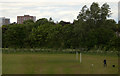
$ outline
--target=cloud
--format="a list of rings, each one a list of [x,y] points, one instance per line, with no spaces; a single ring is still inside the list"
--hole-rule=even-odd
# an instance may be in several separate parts
[[[116,20],[114,21],[118,22],[118,3],[116,2],[112,2],[110,3],[109,3],[111,10],[112,15],[111,16],[110,18]]]
[[[40,2],[69,2],[67,3],[72,2],[80,2],[84,3],[85,1],[85,3],[96,2],[118,2],[118,0],[61,0],[63,1],[59,0],[49,0],[51,1],[47,0],[1,0],[0,2],[37,2],[35,3]]]
[[[75,18],[76,20],[76,18],[80,11],[83,6],[86,5],[89,7],[93,1],[89,3],[87,2],[88,3],[83,2],[85,3],[79,2],[70,2],[74,0],[72,0],[68,2],[51,2],[53,1],[49,2],[40,2],[42,1],[34,2],[19,2],[19,0],[16,2],[10,2],[7,0],[3,2],[0,1],[1,2],[0,5],[0,12],[3,12],[1,13],[0,14],[0,16],[4,16],[10,18],[11,20],[11,22],[16,22],[17,20],[17,16],[19,15],[23,15],[27,14],[32,15],[37,17],[37,19],[41,18],[45,17],[43,18],[48,18],[52,17],[54,19],[52,20],[58,21],[62,20],[66,21],[70,21],[72,22]],[[117,20],[117,11],[118,7],[117,6],[117,2],[108,2],[109,5],[110,3],[111,10],[113,14],[111,17],[112,18],[116,20]],[[100,6],[101,5],[105,2],[100,2]],[[15,0],[10,0],[13,1]]]

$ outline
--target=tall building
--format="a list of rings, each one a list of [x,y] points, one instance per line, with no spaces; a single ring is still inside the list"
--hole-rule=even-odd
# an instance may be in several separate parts
[[[17,23],[19,24],[23,24],[24,21],[29,20],[33,20],[35,22],[36,21],[36,17],[34,16],[25,15],[23,16],[17,16]]]
[[[0,26],[5,25],[11,24],[10,23],[10,19],[9,18],[1,17],[0,20]]]

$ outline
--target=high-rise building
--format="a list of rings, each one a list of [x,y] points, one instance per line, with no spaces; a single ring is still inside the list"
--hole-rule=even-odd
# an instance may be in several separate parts
[[[25,15],[23,16],[17,16],[17,23],[19,24],[23,24],[24,21],[29,20],[33,20],[35,22],[36,21],[36,17],[34,16]]]
[[[10,19],[9,18],[1,17],[0,20],[0,26],[5,25],[11,24],[10,23]]]

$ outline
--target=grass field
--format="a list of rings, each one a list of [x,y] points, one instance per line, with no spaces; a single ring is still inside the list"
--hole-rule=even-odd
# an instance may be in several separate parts
[[[118,57],[116,56],[102,56],[96,55],[82,54],[82,63],[79,62],[79,60],[76,60],[76,55],[74,54],[45,54],[29,53],[19,54],[21,53],[14,54],[10,53],[12,54],[3,54],[3,58],[2,65],[3,65],[2,70],[3,74],[117,74],[118,72]],[[104,67],[103,65],[103,61],[106,57],[107,63],[107,67]],[[115,68],[112,67],[113,63],[115,66]],[[95,64],[94,65],[92,68],[91,64]]]

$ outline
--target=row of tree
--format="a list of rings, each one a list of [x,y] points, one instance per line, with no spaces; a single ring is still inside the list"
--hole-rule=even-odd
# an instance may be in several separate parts
[[[113,19],[108,19],[109,16],[110,18],[111,12],[109,6],[107,3],[104,4],[100,7],[98,3],[93,2],[89,9],[86,5],[85,5],[79,13],[76,20],[75,19],[73,23],[62,21],[61,21],[58,23],[54,23],[54,22],[51,17],[49,20],[45,18],[40,19],[35,22],[34,22],[31,20],[24,21],[24,23],[22,24],[17,24],[3,25],[2,28],[2,38],[3,44],[2,42],[3,48],[43,48],[83,48],[88,50],[91,49],[95,49],[114,50],[120,50],[120,39],[117,35],[116,37],[116,32],[119,32],[120,30],[120,25],[116,23]]]

